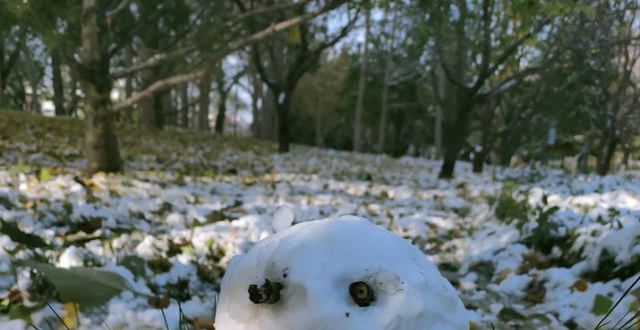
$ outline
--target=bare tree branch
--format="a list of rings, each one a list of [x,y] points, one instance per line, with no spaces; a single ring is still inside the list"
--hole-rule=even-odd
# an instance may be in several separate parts
[[[117,7],[107,12],[105,16],[108,18],[110,18],[114,16],[127,7],[127,5],[132,1],[130,0],[121,0]]]
[[[468,85],[467,87],[463,82],[457,80],[454,76],[454,75],[446,61],[441,47],[438,44],[438,42],[436,42],[436,51],[440,60],[439,62],[442,68],[446,78],[449,82],[458,87],[462,89],[469,89]]]
[[[300,23],[310,20],[323,14],[335,8],[337,1],[319,10],[291,18],[287,20],[277,23],[237,41],[229,44],[213,54],[205,63],[214,63],[218,61],[226,55],[244,48],[250,45],[261,41],[269,37],[278,32]],[[180,84],[198,80],[203,76],[209,66],[205,65],[207,68],[196,70],[190,73],[180,74],[164,79],[158,81],[152,84],[144,90],[136,93],[130,98],[114,106],[110,111],[118,111],[129,108],[141,100],[154,94]]]
[[[502,93],[515,87],[522,82],[525,78],[539,72],[543,67],[529,67],[516,73],[505,79],[492,88],[486,91],[480,91],[478,96],[484,97]]]
[[[130,98],[114,106],[110,111],[119,111],[130,108],[143,99],[152,96],[156,93],[170,88],[176,85],[200,79],[206,71],[206,69],[202,69],[189,73],[177,75],[157,81],[152,84],[143,91],[134,93]]]
[[[313,0],[303,0],[296,2],[291,2],[287,1],[267,7],[262,7],[247,11],[244,12],[236,18],[239,20],[245,19],[256,15],[260,15],[271,12],[281,10],[285,10],[290,8],[308,4]],[[237,5],[237,0],[236,3]]]
[[[493,13],[493,8],[492,0],[483,0],[482,7],[482,30],[483,36],[482,53],[482,57],[480,67],[480,72],[479,77],[489,76],[488,70],[489,72],[490,60],[492,55],[491,38],[491,21]]]
[[[483,75],[479,75],[472,89],[479,90],[488,78],[505,62],[518,51],[521,46],[528,40],[533,37],[543,29],[550,21],[548,18],[541,23],[533,29],[519,38],[514,42],[500,55],[489,69],[485,71]]]
[[[196,46],[191,46],[184,48],[168,53],[154,55],[144,62],[138,63],[129,67],[120,69],[115,71],[110,74],[115,79],[120,79],[140,71],[151,68],[158,65],[170,60],[178,58],[196,50]]]

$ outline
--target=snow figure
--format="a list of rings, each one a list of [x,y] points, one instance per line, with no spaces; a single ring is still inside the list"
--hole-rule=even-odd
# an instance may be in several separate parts
[[[215,326],[219,330],[261,329],[266,330],[299,329],[353,330],[390,329],[469,329],[469,323],[466,310],[451,284],[441,276],[437,269],[420,250],[405,240],[363,218],[351,216],[340,217],[300,223],[272,235],[261,241],[246,254],[232,258],[222,281]]]

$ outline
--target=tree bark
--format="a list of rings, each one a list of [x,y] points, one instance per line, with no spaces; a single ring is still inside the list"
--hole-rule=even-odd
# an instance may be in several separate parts
[[[362,151],[362,118],[364,98],[366,83],[366,79],[368,56],[368,42],[370,31],[370,12],[367,11],[365,18],[365,39],[364,41],[361,59],[357,98],[354,121],[353,151],[358,152]]]
[[[228,93],[227,87],[225,83],[225,77],[222,61],[218,66],[215,75],[216,85],[218,93],[218,109],[216,117],[215,128],[215,134],[223,134],[226,116],[226,111],[227,91]],[[236,130],[234,125],[234,135]]]
[[[99,19],[104,20],[104,13],[100,13],[96,5],[96,0],[83,0],[83,8],[81,34],[82,47],[80,54],[81,62],[80,67],[82,71],[80,75],[85,96],[85,103],[86,125],[85,135],[87,166],[86,170],[90,175],[100,171],[109,172],[122,170],[122,159],[120,155],[118,140],[113,128],[113,114],[109,110],[111,103],[110,95],[112,83],[109,77],[109,60],[106,56],[107,51],[101,51],[101,46],[100,37]]]
[[[125,100],[130,98],[133,94],[133,81],[134,77],[131,75],[125,77]],[[134,122],[133,109],[129,108],[123,110],[122,120],[127,124],[133,124]],[[128,66],[132,65],[133,61],[132,50],[130,46],[125,48],[125,61]]]
[[[6,100],[6,93],[5,93],[7,82],[3,77],[0,77],[0,110],[2,110],[6,107],[8,103]]]
[[[170,113],[171,109],[167,107],[167,103],[165,100],[169,93],[168,90],[160,93],[154,94],[153,99],[153,109],[155,120],[155,126],[154,128],[162,130],[166,126],[167,115]]]
[[[226,102],[227,96],[225,92],[219,94],[218,107],[218,112],[216,116],[215,130],[216,134],[223,134],[224,132],[224,127],[226,115]]]
[[[609,137],[604,149],[600,152],[600,156],[598,160],[597,169],[597,173],[601,176],[607,175],[610,169],[612,159],[615,153],[618,141],[615,137]]]
[[[391,57],[395,35],[396,28],[397,24],[397,19],[398,15],[394,14],[391,33],[388,47],[385,60],[385,69],[383,85],[382,100],[382,105],[380,119],[380,123],[378,137],[378,143],[377,147],[379,152],[384,153],[385,149],[386,131],[386,125],[389,102],[389,82],[390,84],[392,58]]]
[[[315,132],[315,145],[318,147],[323,147],[324,143],[323,141],[322,126],[322,116],[323,106],[322,97],[319,93],[316,97],[315,126],[314,124]]]
[[[482,173],[483,171],[484,162],[488,154],[488,150],[485,150],[483,146],[483,148],[481,151],[477,152],[474,154],[473,165],[473,172],[476,173]]]
[[[141,127],[148,130],[154,130],[156,127],[156,116],[154,106],[155,101],[153,95],[141,99],[138,103],[138,107],[141,109],[140,120]]]
[[[252,122],[251,126],[252,132],[254,137],[258,138],[262,138],[262,128],[262,108],[264,108],[264,100],[262,86],[262,82],[252,66],[252,70],[250,72],[250,77],[252,84],[251,107],[252,105]]]
[[[53,100],[55,108],[55,116],[66,116],[67,114],[64,107],[64,90],[62,77],[61,70],[61,56],[59,50],[54,49],[51,54],[52,83],[54,95],[53,96]]]
[[[280,102],[276,102],[276,109],[278,117],[278,151],[281,153],[287,153],[290,149],[290,120],[289,116],[290,104],[290,93],[284,91],[284,98],[283,96]],[[278,101],[278,97],[274,96],[274,98]]]
[[[159,94],[159,102],[161,106],[161,111],[160,115],[162,120],[161,126],[159,128],[163,129],[169,126],[176,126],[177,117],[176,110],[172,101],[172,90],[170,89]]]
[[[189,113],[190,109],[189,102],[190,104],[188,90],[189,85],[190,84],[186,83],[181,86],[180,91],[181,108],[180,121],[180,126],[184,128],[189,128]]]
[[[475,97],[467,91],[462,91],[458,93],[457,100],[458,104],[455,110],[457,116],[453,122],[449,121],[445,126],[443,149],[444,158],[439,177],[441,178],[448,179],[453,178],[455,166],[459,153],[462,148],[468,133],[470,115],[475,105]]]
[[[0,40],[0,109],[1,109],[9,105],[7,97],[6,91],[8,84],[8,79],[11,73],[15,66],[15,64],[19,57],[21,49],[24,45],[24,33],[22,33],[19,40],[16,44],[14,50],[8,54],[8,58],[5,60],[6,50],[4,44],[4,40]]]
[[[514,153],[512,149],[503,146],[500,150],[499,157],[499,162],[500,166],[506,167],[510,166],[512,157],[513,157]]]
[[[6,96],[5,92],[7,84],[7,78],[6,78],[4,73],[5,69],[5,55],[4,40],[0,40],[0,110],[3,110],[4,107],[6,107]]]
[[[208,70],[201,79],[199,83],[199,98],[198,121],[198,129],[207,131],[210,130],[210,125],[208,116],[209,114],[210,97],[209,93],[210,93],[212,81],[212,73]]]
[[[630,158],[631,148],[629,144],[628,143],[624,145],[623,150],[623,155],[622,164],[626,167],[624,168],[628,167]]]

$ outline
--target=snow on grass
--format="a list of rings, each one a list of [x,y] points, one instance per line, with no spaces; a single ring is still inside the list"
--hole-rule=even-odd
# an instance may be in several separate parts
[[[44,119],[3,113],[0,119],[0,218],[28,233],[43,237],[51,246],[29,250],[0,233],[0,328],[25,328],[27,322],[9,319],[30,307],[31,321],[41,328],[60,323],[39,297],[49,298],[60,315],[71,314],[57,300],[40,276],[23,267],[15,267],[13,260],[34,258],[60,267],[87,266],[104,268],[123,274],[138,292],[151,292],[152,298],[125,291],[102,306],[79,309],[78,326],[84,329],[100,328],[105,320],[112,329],[164,328],[163,311],[171,328],[179,327],[179,301],[188,322],[207,324],[214,318],[214,307],[224,270],[233,256],[246,252],[259,241],[275,233],[271,217],[281,204],[290,204],[295,223],[350,214],[365,217],[407,239],[422,251],[454,285],[478,328],[511,328],[517,325],[531,328],[570,329],[593,328],[640,271],[640,174],[629,172],[605,177],[568,175],[556,170],[528,168],[518,169],[492,169],[481,175],[472,174],[469,164],[461,163],[453,181],[437,180],[438,162],[412,158],[393,158],[300,147],[285,155],[274,154],[273,145],[259,141],[216,137],[196,132],[147,133],[120,127],[119,132],[127,165],[126,172],[81,179],[81,124],[71,120]],[[622,301],[610,319],[616,321],[626,313],[640,309],[640,290],[634,291]],[[290,215],[286,215],[281,222],[289,222]]]

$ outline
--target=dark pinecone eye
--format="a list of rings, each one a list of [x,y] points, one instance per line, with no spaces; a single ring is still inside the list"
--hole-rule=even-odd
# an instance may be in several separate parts
[[[250,301],[256,304],[260,304],[264,303],[273,304],[277,303],[281,299],[280,292],[284,287],[281,283],[277,282],[272,282],[266,279],[264,285],[259,288],[258,285],[254,284],[249,285],[248,292]]]
[[[366,307],[370,305],[375,299],[374,293],[370,286],[364,282],[361,281],[352,283],[349,288],[349,292],[352,298],[357,305],[361,307]]]

